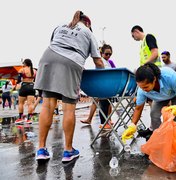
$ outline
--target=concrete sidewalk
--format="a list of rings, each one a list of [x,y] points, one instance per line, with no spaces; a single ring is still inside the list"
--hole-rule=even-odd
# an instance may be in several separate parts
[[[80,151],[80,157],[76,160],[65,165],[61,163],[62,155],[64,147],[64,136],[62,128],[62,115],[60,115],[60,119],[58,123],[53,123],[50,129],[46,145],[50,154],[51,158],[46,164],[38,165],[35,159],[35,154],[38,147],[38,124],[18,126],[14,126],[14,124],[10,124],[10,126],[1,127],[1,134],[6,135],[5,138],[12,132],[18,135],[15,140],[11,135],[12,142],[0,143],[0,180],[6,180],[10,179],[17,180],[57,180],[55,179],[64,180],[109,180],[113,179],[124,180],[176,180],[176,174],[164,171],[154,165],[144,156],[138,154],[139,148],[139,144],[144,143],[144,139],[138,138],[131,150],[136,153],[126,156],[124,154],[118,155],[122,147],[116,138],[113,144],[108,137],[102,137],[97,140],[95,144],[91,148],[90,144],[99,130],[100,119],[97,111],[90,126],[83,124],[79,121],[87,118],[89,113],[89,108],[79,108],[88,106],[89,104],[84,103],[78,105],[76,113],[76,124],[73,145],[73,147]],[[119,172],[110,168],[109,163],[113,156],[117,157],[119,161]],[[142,118],[146,125],[149,124],[149,107],[145,107]],[[24,133],[33,132],[33,137],[25,139]],[[1,114],[4,118],[6,115],[5,111],[1,112]],[[114,115],[113,120],[117,119]],[[13,109],[10,114],[13,115]]]

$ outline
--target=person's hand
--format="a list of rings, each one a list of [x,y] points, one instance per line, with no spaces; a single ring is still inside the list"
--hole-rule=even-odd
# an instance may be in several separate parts
[[[123,143],[126,143],[126,140],[132,138],[137,129],[136,125],[133,123],[131,123],[125,131],[124,131],[122,135],[122,139]]]
[[[21,85],[19,84],[16,85],[16,90],[19,90],[21,87]]]
[[[172,105],[170,106],[166,108],[165,107],[165,111],[171,111],[171,112],[175,117],[176,115],[176,105]]]

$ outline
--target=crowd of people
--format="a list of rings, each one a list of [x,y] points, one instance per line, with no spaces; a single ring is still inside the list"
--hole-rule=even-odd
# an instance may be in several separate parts
[[[34,69],[31,59],[25,59],[23,62],[23,67],[20,69],[18,77],[17,85],[20,85],[18,98],[19,102],[18,107],[19,117],[15,122],[16,124],[20,124],[24,122],[28,123],[32,123],[31,118],[36,106],[41,99],[43,100],[41,111],[39,117],[39,145],[36,157],[37,161],[44,161],[50,159],[50,155],[48,151],[46,142],[50,127],[52,123],[53,115],[54,110],[58,115],[58,100],[62,101],[63,119],[63,129],[65,138],[64,150],[62,160],[63,163],[68,162],[72,160],[80,155],[79,151],[73,147],[73,139],[75,127],[75,108],[80,96],[80,82],[86,59],[91,56],[95,65],[95,68],[116,68],[115,63],[110,58],[113,52],[111,45],[105,44],[99,49],[98,44],[92,32],[91,23],[90,18],[81,11],[76,11],[71,22],[68,24],[62,24],[55,28],[52,34],[49,46],[44,52],[41,58],[38,66],[38,70]],[[146,102],[150,104],[151,110],[151,126],[146,130],[138,132],[142,137],[149,138],[153,131],[159,127],[161,123],[161,108],[170,104],[176,105],[176,71],[176,64],[171,61],[169,51],[165,51],[160,54],[159,52],[156,38],[151,34],[145,34],[142,28],[138,24],[131,29],[131,36],[137,41],[141,41],[140,58],[140,66],[135,72],[138,89],[136,100],[136,105],[131,123],[121,136],[123,140],[131,138],[137,129],[136,125],[140,118],[144,106]],[[7,82],[2,89],[3,109],[7,99],[10,109],[11,105],[10,91],[12,90],[12,86]],[[111,107],[107,99],[103,100],[96,99],[106,116],[111,113]],[[89,116],[86,120],[81,120],[82,123],[87,124],[91,124],[96,108],[95,104],[92,103]],[[27,100],[28,114],[26,119],[24,119],[24,104]],[[101,123],[100,128],[104,125],[105,120],[101,113],[99,113]],[[37,89],[39,93],[39,97],[35,102],[35,95]],[[104,128],[108,129],[112,128],[107,123]],[[165,67],[162,67],[161,57]]]

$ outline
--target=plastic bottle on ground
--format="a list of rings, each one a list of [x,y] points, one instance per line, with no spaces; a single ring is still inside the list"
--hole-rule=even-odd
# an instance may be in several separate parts
[[[116,169],[119,165],[119,162],[117,158],[115,157],[116,156],[112,157],[109,163],[109,166],[114,169],[115,167]]]
[[[128,144],[128,140],[124,147],[124,152],[125,150],[124,155],[125,160],[126,159],[129,159],[131,154],[131,147],[129,143]]]

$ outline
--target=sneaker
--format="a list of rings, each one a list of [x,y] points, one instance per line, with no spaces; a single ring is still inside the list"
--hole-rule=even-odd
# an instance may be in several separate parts
[[[25,120],[25,123],[28,124],[32,124],[32,121],[30,120]]]
[[[24,119],[18,118],[19,119],[15,120],[15,124],[23,124],[24,123]]]
[[[152,131],[148,128],[145,130],[139,130],[138,132],[139,136],[146,138],[148,138],[149,139],[153,132],[154,131]]]
[[[60,115],[53,115],[53,119],[55,120],[59,120],[60,119]]]
[[[108,124],[106,124],[103,129],[104,130],[110,130],[111,128],[112,127]],[[101,129],[103,127],[102,123],[99,127]]]
[[[50,158],[49,151],[48,153],[47,148],[40,148],[37,152],[36,156],[36,160],[49,160]]]
[[[63,164],[65,162],[69,162],[80,155],[78,150],[75,150],[74,147],[72,151],[64,151],[62,160]]]
[[[110,130],[111,128],[112,127],[108,124],[107,123],[104,127],[104,130]]]
[[[145,137],[146,141],[147,142],[150,138],[152,134],[150,135],[149,135]]]
[[[115,124],[111,121],[113,120],[110,120],[110,124],[113,125]]]

